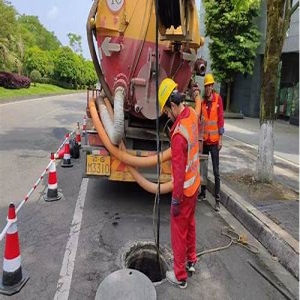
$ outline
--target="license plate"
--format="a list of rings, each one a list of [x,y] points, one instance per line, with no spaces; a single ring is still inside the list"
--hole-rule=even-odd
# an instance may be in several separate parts
[[[110,156],[92,155],[87,155],[86,170],[86,174],[89,175],[102,175],[109,176],[110,174]]]

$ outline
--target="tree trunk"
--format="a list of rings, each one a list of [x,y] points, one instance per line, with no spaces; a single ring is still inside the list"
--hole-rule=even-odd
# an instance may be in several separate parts
[[[272,182],[273,178],[274,171],[273,164],[274,146],[273,129],[273,120],[265,120],[265,122],[261,124],[260,129],[260,136],[258,152],[258,156],[256,168],[257,170],[257,180],[261,182]]]
[[[273,129],[275,113],[276,90],[277,80],[277,72],[283,46],[286,31],[284,30],[285,26],[285,14],[284,10],[285,6],[285,0],[267,0],[267,24],[266,41],[263,66],[261,91],[260,98],[260,139],[258,153],[257,168],[257,179],[262,182],[272,182],[273,178],[273,164],[274,148]]]
[[[228,113],[230,109],[230,102],[231,98],[230,100],[231,90],[231,82],[228,82],[227,85],[226,100],[226,109],[225,109]]]

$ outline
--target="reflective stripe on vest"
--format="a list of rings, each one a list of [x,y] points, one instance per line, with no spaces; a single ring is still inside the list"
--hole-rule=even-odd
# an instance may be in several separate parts
[[[210,114],[208,117],[208,111],[206,101],[202,102],[202,112],[203,120],[202,118],[203,132],[203,139],[204,141],[210,139],[211,142],[215,142],[219,141],[219,137],[218,118],[219,96],[220,95],[215,92],[214,91],[213,96],[214,98],[211,104]]]
[[[172,136],[178,133],[182,135],[186,139],[188,147],[187,154],[188,154],[187,158],[187,162],[185,170],[185,178],[183,187],[183,191],[184,195],[189,197],[195,194],[196,190],[198,189],[200,184],[199,163],[199,157],[198,134],[198,123],[197,116],[195,112],[192,108],[188,108],[190,109],[190,116],[181,120],[177,125]]]

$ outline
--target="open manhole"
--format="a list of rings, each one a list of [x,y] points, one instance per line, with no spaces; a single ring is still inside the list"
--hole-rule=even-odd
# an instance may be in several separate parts
[[[154,243],[150,242],[137,242],[132,245],[123,255],[123,267],[137,270],[141,272],[147,276],[153,283],[157,283],[162,281],[166,276],[166,271],[170,269],[168,264],[172,259],[172,257],[168,250],[160,246],[159,256],[157,253],[156,247]]]

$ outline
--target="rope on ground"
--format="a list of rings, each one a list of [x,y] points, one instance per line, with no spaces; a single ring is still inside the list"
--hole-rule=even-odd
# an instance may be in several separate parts
[[[198,253],[197,252],[197,257],[199,257],[205,254],[211,253],[227,249],[228,248],[233,244],[236,244],[241,246],[245,248],[251,252],[255,254],[258,254],[259,252],[258,248],[252,244],[249,243],[246,235],[239,235],[234,231],[231,229],[227,228],[226,230],[222,230],[220,234],[227,236],[230,240],[230,241],[227,245],[214,248],[202,251]]]

